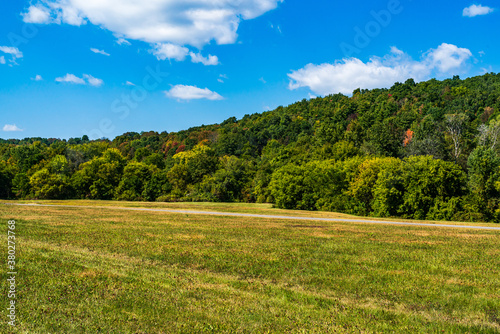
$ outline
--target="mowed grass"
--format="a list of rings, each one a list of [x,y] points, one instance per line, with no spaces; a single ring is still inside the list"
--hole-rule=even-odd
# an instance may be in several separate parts
[[[171,210],[186,210],[199,211],[240,213],[249,214],[272,215],[300,217],[327,218],[357,219],[406,222],[448,225],[464,225],[464,222],[439,221],[418,220],[395,218],[364,217],[341,213],[324,211],[289,210],[276,208],[271,204],[267,203],[229,203],[207,202],[151,202],[99,200],[24,200],[15,201],[0,200],[0,204],[31,204],[50,205],[106,207],[113,208],[119,207],[132,208],[141,208]],[[482,222],[480,223],[465,223],[474,226],[489,226],[499,228],[500,224]]]
[[[5,265],[0,275],[2,290],[0,313],[0,332],[40,333],[361,333],[381,332],[454,333],[500,333],[500,231],[324,222],[115,210],[96,208],[21,207],[0,205],[0,243]],[[17,326],[13,331],[7,324],[7,222],[15,218],[17,241]],[[258,213],[272,208],[246,205],[244,209]],[[103,207],[107,203],[93,202]]]
[[[312,216],[319,217],[342,218],[359,218],[352,215],[332,212],[328,212],[296,210],[289,210],[274,208],[272,204],[264,203],[257,204],[253,203],[230,203],[208,202],[141,202],[133,201],[77,200],[28,200],[14,201],[0,200],[0,203],[42,204],[55,205],[90,206],[121,207],[144,208],[150,208],[172,210],[193,210],[204,211],[227,212],[243,213],[250,214],[261,214],[284,215],[301,216],[308,217]]]

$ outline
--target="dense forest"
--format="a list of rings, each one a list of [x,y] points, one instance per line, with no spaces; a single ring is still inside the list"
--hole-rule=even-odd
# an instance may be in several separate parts
[[[180,132],[129,132],[112,139],[89,140],[87,136],[67,140],[38,138],[0,140],[0,199],[108,199],[135,201],[173,201],[270,202],[281,208],[312,210],[328,210],[368,216],[444,220],[483,221],[500,221],[500,74],[490,74],[461,80],[458,76],[442,81],[432,80],[416,84],[412,79],[394,85],[389,89],[355,90],[351,97],[340,94],[306,100],[260,114],[246,115],[240,120],[232,117],[219,124],[191,128]]]

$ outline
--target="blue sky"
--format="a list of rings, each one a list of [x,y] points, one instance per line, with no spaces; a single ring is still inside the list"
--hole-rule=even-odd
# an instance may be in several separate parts
[[[375,1],[355,0],[348,2],[331,1],[265,0],[210,0],[157,0],[153,1],[113,0],[33,0],[3,2],[0,14],[0,138],[49,137],[61,138],[80,137],[85,134],[92,138],[114,137],[128,131],[176,131],[203,124],[218,123],[230,117],[265,111],[306,98],[340,92],[348,95],[356,88],[390,87],[394,82],[413,77],[416,81],[460,75],[462,78],[500,71],[500,3],[496,0],[476,2],[464,1],[419,1],[403,0]]]

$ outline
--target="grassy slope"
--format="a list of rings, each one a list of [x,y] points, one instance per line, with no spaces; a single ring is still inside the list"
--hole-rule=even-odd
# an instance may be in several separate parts
[[[20,318],[19,332],[187,333],[214,332],[297,332],[423,332],[500,332],[500,234],[494,231],[320,222],[283,221],[274,219],[258,219],[112,210],[93,208],[18,207],[1,205],[0,210],[1,253],[6,254],[6,220],[16,218],[18,229],[18,314]],[[271,207],[246,205],[233,208],[254,213],[270,213]],[[0,284],[6,292],[6,270],[1,270]],[[0,332],[7,332],[6,321],[0,321]],[[6,307],[1,306],[0,317],[6,320]],[[1,305],[7,305],[6,295],[2,292]],[[230,210],[232,205],[224,204],[216,208]],[[109,203],[95,202],[99,206]]]

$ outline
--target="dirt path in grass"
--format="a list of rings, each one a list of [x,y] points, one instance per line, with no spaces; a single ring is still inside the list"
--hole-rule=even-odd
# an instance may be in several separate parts
[[[453,228],[480,229],[485,230],[500,230],[500,227],[473,225],[461,225],[430,223],[425,223],[377,220],[361,219],[330,218],[290,216],[276,215],[252,214],[208,211],[168,209],[146,208],[110,206],[95,206],[73,205],[36,204],[10,203],[2,203],[6,205],[27,206],[42,207],[80,208],[92,208],[118,210],[145,211],[185,214],[204,215],[231,216],[238,217],[264,218],[271,219],[283,219],[290,220],[313,221],[344,222],[375,224],[388,224],[395,225],[418,226],[430,227]]]

